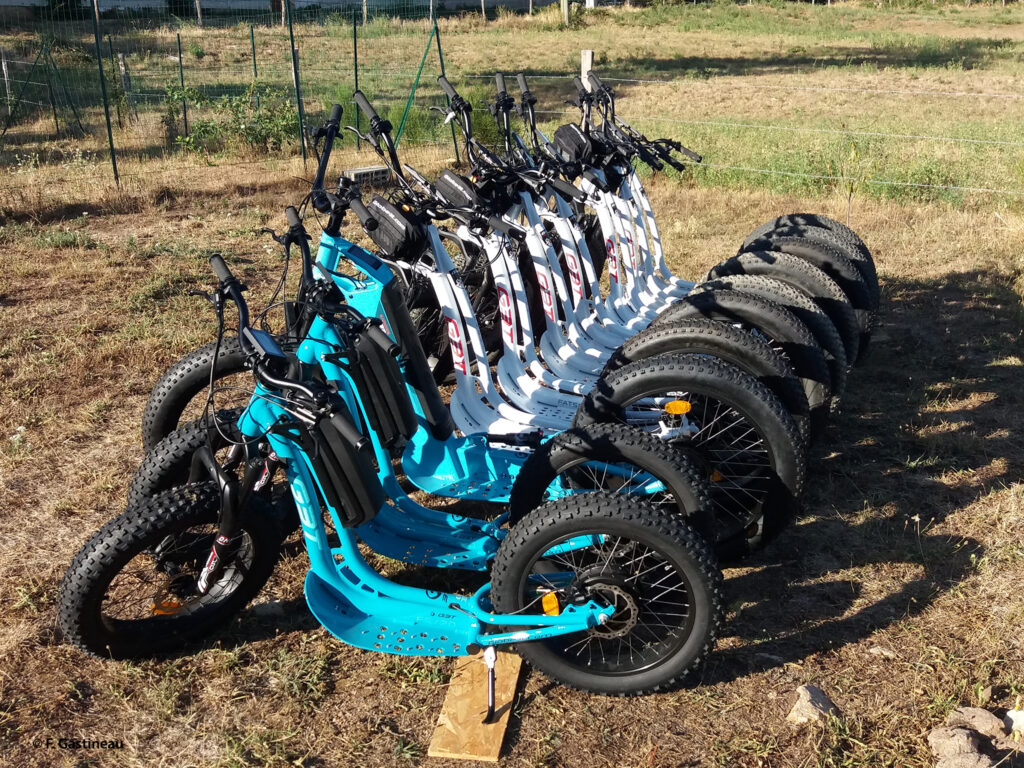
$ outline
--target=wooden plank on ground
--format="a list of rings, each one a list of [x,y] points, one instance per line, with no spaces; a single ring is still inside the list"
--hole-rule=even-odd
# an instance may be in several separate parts
[[[495,723],[484,724],[487,707],[487,669],[481,654],[458,658],[445,701],[428,749],[428,756],[497,762],[510,715],[521,666],[521,658],[515,653],[497,653],[496,666],[495,703]]]

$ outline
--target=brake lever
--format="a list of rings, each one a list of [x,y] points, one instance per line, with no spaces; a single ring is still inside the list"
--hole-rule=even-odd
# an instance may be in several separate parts
[[[353,133],[362,140],[367,142],[379,150],[379,140],[374,135],[361,132],[355,126],[347,125],[345,129]]]

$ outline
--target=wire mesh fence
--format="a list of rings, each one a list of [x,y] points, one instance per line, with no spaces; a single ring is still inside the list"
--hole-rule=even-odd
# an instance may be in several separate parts
[[[461,158],[456,134],[434,110],[446,103],[435,81],[444,72],[477,109],[475,126],[481,139],[493,141],[497,130],[483,106],[494,97],[493,69],[526,70],[540,99],[540,118],[548,130],[578,114],[562,105],[572,92],[574,49],[564,50],[557,67],[504,56],[514,14],[553,11],[529,0],[498,6],[495,0],[333,0],[284,4],[277,0],[132,0],[130,8],[105,0],[90,6],[71,0],[40,0],[36,6],[0,6],[0,62],[5,87],[0,93],[0,161],[5,169],[0,190],[20,190],[72,177],[104,185],[149,173],[154,160],[190,155],[218,163],[268,166],[308,154],[301,129],[318,126],[333,102],[345,105],[345,122],[365,128],[352,103],[353,90],[360,88],[393,125],[405,160],[430,170]],[[945,190],[951,192],[1020,197],[1024,150],[1024,97],[1007,89],[980,92],[951,88],[861,86],[855,77],[836,85],[800,74],[771,81],[720,76],[700,77],[682,69],[663,79],[632,77],[620,63],[604,78],[623,94],[619,107],[630,121],[649,134],[676,138],[705,154],[706,162],[692,177],[711,183],[741,184],[761,176],[777,179],[782,190],[814,193],[855,183],[886,196],[892,190]],[[880,130],[875,114],[913,98],[940,115],[947,104],[973,99],[970,113],[989,118],[970,133],[889,122]],[[770,115],[742,115],[715,108],[723,90],[745,91],[776,106]],[[375,164],[375,157],[351,135],[337,150],[344,167]]]

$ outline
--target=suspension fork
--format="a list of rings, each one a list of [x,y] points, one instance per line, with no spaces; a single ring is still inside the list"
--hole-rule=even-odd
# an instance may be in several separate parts
[[[266,480],[272,472],[271,459],[264,461],[248,460],[241,484],[229,475],[217,462],[210,446],[202,446],[193,456],[189,482],[197,481],[204,472],[218,484],[220,507],[218,519],[218,531],[206,562],[197,580],[197,591],[204,596],[213,584],[217,583],[225,568],[237,552],[236,536],[243,509],[257,483]],[[245,457],[246,446],[237,444],[231,447],[225,466],[235,465]]]

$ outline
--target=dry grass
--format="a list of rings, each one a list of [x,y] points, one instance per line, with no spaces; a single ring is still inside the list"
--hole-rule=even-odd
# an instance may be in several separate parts
[[[955,206],[943,202],[867,199],[856,193],[850,220],[876,254],[884,290],[883,322],[870,357],[853,373],[844,407],[813,458],[804,519],[756,558],[728,572],[730,617],[717,651],[692,687],[642,700],[610,700],[569,692],[530,672],[521,687],[504,762],[514,766],[930,766],[924,735],[956,705],[977,703],[990,686],[989,708],[1010,707],[1024,693],[1023,488],[1021,297],[1024,291],[1024,217],[1015,204],[980,198]],[[262,225],[282,226],[281,209],[304,195],[301,161],[293,158],[247,166],[230,157],[215,163],[157,155],[117,193],[56,164],[26,171],[33,184],[5,197],[0,243],[0,603],[0,738],[5,764],[23,766],[445,766],[424,756],[451,666],[446,661],[389,658],[344,647],[319,629],[301,601],[305,554],[292,545],[267,589],[231,629],[194,654],[136,665],[90,660],[55,637],[53,603],[63,569],[92,531],[121,510],[127,480],[141,457],[138,416],[159,371],[212,333],[210,312],[183,291],[210,281],[204,254],[220,249],[245,276],[256,302],[266,296],[280,262],[276,249],[251,234]],[[674,270],[695,277],[731,253],[748,230],[782,211],[812,209],[846,218],[847,200],[827,186],[806,197],[700,179],[683,182],[659,178],[649,184]],[[524,42],[509,49],[540,68],[571,66],[569,53],[610,31],[598,26],[533,44],[521,20],[504,18],[484,29],[470,20],[453,22],[445,44],[471,68],[493,68],[493,49],[473,47],[473,34]],[[912,83],[928,77],[928,87],[1006,86],[1016,67],[1009,57],[972,73],[943,69],[830,70],[834,83]],[[795,733],[783,721],[795,687],[810,681],[830,691],[846,715],[843,722]],[[752,52],[755,22],[737,18],[721,31],[659,27],[659,49],[723,51],[733,33]],[[905,34],[978,37],[978,18],[998,32],[997,8],[960,27],[957,14],[898,14]],[[762,49],[784,53],[794,37],[819,39],[779,11],[765,22]],[[44,750],[32,744],[47,737],[123,738],[124,752]],[[881,25],[872,12],[850,8],[833,35],[861,42]],[[683,102],[658,88],[629,90],[629,100],[673,110]],[[722,82],[811,82],[815,74],[735,73]],[[609,66],[641,61],[644,36],[625,35]],[[899,112],[897,105],[851,98],[850,113],[884,115]],[[724,90],[707,103],[735,115],[741,96]],[[985,124],[998,125],[1015,107],[992,105]],[[426,153],[414,162],[427,166],[444,158]],[[366,161],[349,154],[338,166]]]
[[[753,561],[729,572],[730,619],[718,650],[693,687],[643,700],[613,701],[568,692],[531,673],[522,688],[506,758],[509,765],[928,765],[924,733],[951,709],[993,686],[991,706],[1009,706],[1024,690],[1023,608],[1016,587],[1024,576],[1021,416],[1020,298],[1013,288],[1024,231],[1018,216],[861,202],[852,222],[877,253],[886,299],[884,322],[869,360],[855,372],[845,406],[814,459],[804,521]],[[177,659],[130,665],[88,660],[54,636],[53,606],[59,575],[89,532],[120,510],[127,478],[140,457],[137,415],[162,366],[208,336],[209,313],[181,291],[208,280],[204,249],[219,247],[242,269],[256,296],[264,295],[279,259],[249,232],[264,223],[279,224],[279,207],[301,195],[302,186],[283,172],[225,188],[216,169],[197,169],[184,186],[151,186],[80,217],[65,209],[61,223],[9,223],[4,229],[0,502],[7,511],[0,547],[0,691],[0,727],[13,765],[70,765],[87,756],[90,765],[406,765],[422,763],[449,669],[446,661],[392,659],[343,647],[317,628],[300,599],[305,555],[294,546],[258,603],[204,650]],[[695,275],[729,253],[745,232],[778,211],[811,208],[839,214],[845,203],[686,187],[666,181],[651,184],[677,271]],[[834,695],[847,716],[846,726],[794,734],[783,722],[793,689],[802,682],[819,683]],[[33,749],[33,737],[80,735],[125,739],[125,752],[80,754]],[[895,651],[894,660],[868,653],[876,645]]]

